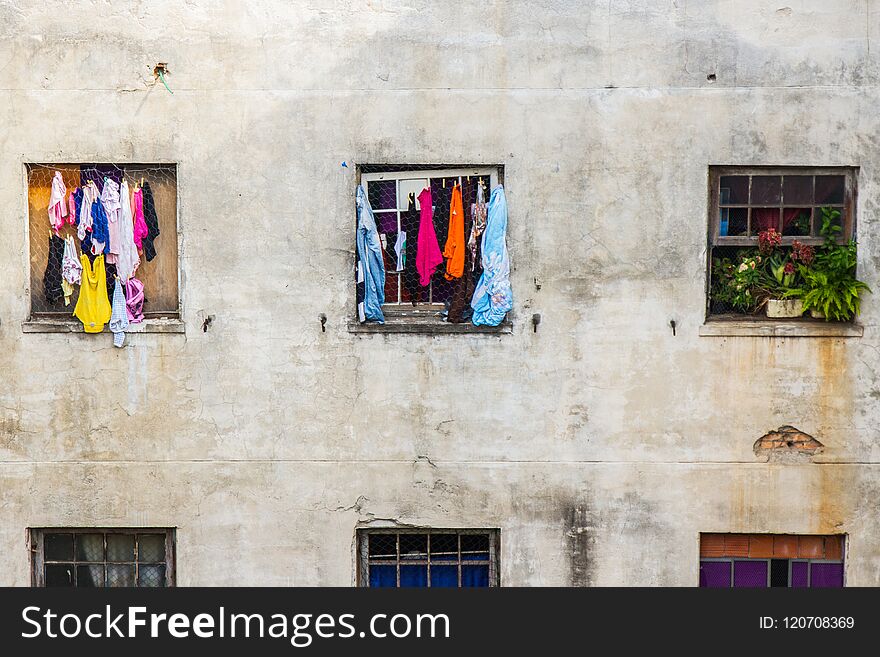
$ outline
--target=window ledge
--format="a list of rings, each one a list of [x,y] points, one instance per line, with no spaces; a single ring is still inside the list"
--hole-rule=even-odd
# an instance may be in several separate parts
[[[84,333],[82,323],[73,319],[33,319],[22,322],[22,333]],[[138,324],[130,324],[125,333],[154,333],[181,334],[185,333],[185,324],[182,320],[165,318],[157,319],[149,318]],[[105,325],[103,333],[110,333],[109,325]]]
[[[863,337],[864,328],[861,324],[847,323],[827,322],[823,320],[777,320],[763,319],[761,320],[707,320],[699,329],[699,336],[722,337],[735,337],[740,336],[789,338],[794,337],[833,337],[844,338]]]
[[[462,323],[450,323],[436,319],[420,318],[392,318],[386,317],[386,321],[383,325],[372,321],[362,324],[355,321],[349,322],[348,327],[349,333],[358,334],[414,334],[435,335],[458,334],[512,334],[512,324],[508,321],[504,321],[498,326],[476,326],[469,321]]]

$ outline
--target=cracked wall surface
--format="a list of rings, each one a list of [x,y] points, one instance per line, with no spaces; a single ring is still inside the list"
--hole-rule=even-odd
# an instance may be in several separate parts
[[[878,303],[869,295],[863,305],[864,338],[703,338],[709,164],[858,166],[859,276],[878,291],[877,167],[880,163],[878,8],[866,0],[795,3],[559,0],[457,3],[422,0],[319,0],[257,3],[169,2],[105,3],[77,0],[0,5],[0,208],[0,554],[0,585],[28,584],[27,526],[178,526],[178,582],[183,585],[260,584],[352,585],[354,528],[379,521],[439,527],[501,527],[501,580],[504,585],[696,585],[700,532],[847,533],[847,584],[880,585],[877,416],[880,411]],[[512,335],[353,335],[354,165],[380,163],[481,162],[504,165],[514,304]],[[182,317],[186,334],[131,334],[125,349],[112,349],[110,335],[22,333],[29,306],[25,162],[177,162]],[[752,449],[757,438],[784,424],[795,426],[824,445],[810,462],[761,462]],[[170,94],[152,75],[157,62],[168,62]],[[217,569],[219,555],[236,557],[236,569]],[[528,318],[542,314],[537,333]]]

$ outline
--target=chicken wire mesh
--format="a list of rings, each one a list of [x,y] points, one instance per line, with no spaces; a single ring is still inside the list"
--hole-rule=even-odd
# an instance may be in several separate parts
[[[467,322],[471,315],[470,301],[482,271],[480,244],[487,217],[487,209],[491,188],[500,182],[501,170],[495,165],[361,165],[361,179],[376,221],[385,267],[385,310],[390,313],[400,312],[436,316],[452,323]]]
[[[70,317],[76,305],[79,288],[76,277],[62,273],[66,239],[70,238],[75,262],[84,252],[92,263],[101,250],[92,228],[94,212],[83,212],[83,196],[93,197],[106,213],[113,207],[112,190],[123,191],[122,181],[127,183],[128,197],[119,201],[128,203],[134,217],[138,207],[142,208],[147,234],[141,238],[138,250],[139,263],[134,275],[144,286],[144,317],[176,317],[179,310],[177,260],[177,187],[176,166],[172,164],[133,164],[90,163],[86,164],[27,164],[31,282],[31,315],[35,317]],[[105,268],[108,297],[112,298],[117,267],[106,254]],[[108,195],[103,194],[107,180],[116,184],[108,186]]]

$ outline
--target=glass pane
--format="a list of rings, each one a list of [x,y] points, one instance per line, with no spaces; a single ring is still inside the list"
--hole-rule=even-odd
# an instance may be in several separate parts
[[[791,565],[791,587],[796,588],[804,588],[808,586],[808,563],[804,561],[794,561]]]
[[[387,587],[397,587],[396,572],[396,566],[378,566],[372,565],[369,571],[369,586],[374,588]]]
[[[368,198],[371,206],[374,211],[380,209],[394,209],[397,207],[396,190],[396,180],[384,180],[382,181],[373,181],[368,183]]]
[[[461,546],[462,560],[488,560],[489,556],[489,537],[485,534],[461,534]]]
[[[82,561],[99,562],[104,560],[103,534],[78,534],[76,537],[76,557],[77,561]]]
[[[165,535],[161,534],[143,534],[138,536],[138,562],[165,562]]]
[[[781,176],[753,176],[752,180],[751,197],[751,205],[777,204],[781,203]]]
[[[844,200],[845,176],[816,176],[815,204],[842,204]]]
[[[752,560],[745,561],[741,560],[734,561],[734,587],[740,588],[757,587],[768,587],[768,562],[764,561]]]
[[[809,236],[811,233],[811,208],[785,208],[783,211],[783,230],[782,234],[786,236]]]
[[[820,230],[823,224],[823,207],[817,207],[813,209],[816,219],[813,225],[813,236],[820,236]],[[837,233],[838,237],[842,236],[843,219],[844,207],[840,206],[841,207],[831,207],[830,209],[834,211],[835,217],[831,224],[841,228],[841,231]],[[828,209],[830,206],[824,206],[824,209]]]
[[[731,567],[729,562],[722,562],[700,561],[700,587],[711,588],[729,588],[731,584]]]
[[[105,582],[104,575],[104,565],[85,565],[77,566],[77,587],[103,587]]]
[[[778,232],[780,229],[780,212],[778,208],[752,208],[752,214],[751,235],[756,236],[761,232],[770,228],[775,228]]]
[[[390,212],[375,212],[374,217],[377,225],[377,229],[380,234],[398,233],[398,215],[396,211]]]
[[[134,561],[135,557],[134,549],[135,545],[134,539],[134,535],[118,534],[107,534],[107,561],[113,562]]]
[[[795,176],[785,175],[783,181],[783,203],[790,205],[812,205],[813,187],[813,176]]]
[[[73,543],[73,534],[46,534],[44,538],[44,559],[47,561],[73,560],[74,556]]]
[[[432,534],[430,538],[431,560],[458,560],[458,538],[456,534]]]
[[[810,586],[817,588],[839,588],[843,587],[843,563],[816,563],[814,562],[810,564],[811,571]]]
[[[107,566],[107,586],[112,587],[133,587],[135,582],[134,575],[135,570],[133,565],[126,565],[112,564]]]
[[[731,236],[748,236],[748,210],[745,208],[732,208],[721,212],[729,212],[728,226],[726,235]],[[722,213],[722,220],[725,218]],[[724,235],[723,231],[721,234]],[[723,223],[721,227],[723,228]]]
[[[400,556],[401,560],[414,559],[427,559],[427,534],[400,534]]]
[[[720,179],[720,193],[719,198],[720,204],[747,204],[749,196],[748,176],[722,176]]]
[[[74,585],[73,568],[73,564],[47,564],[44,568],[44,582],[46,587],[66,587]]]
[[[374,560],[385,559],[392,560],[396,559],[397,550],[396,545],[396,534],[368,534],[368,553],[369,559]]]
[[[462,565],[462,587],[489,587],[489,565]]]
[[[431,586],[439,588],[452,587],[458,587],[458,570],[456,566],[446,565],[440,566],[431,566]]]
[[[165,587],[165,565],[140,565],[138,569],[138,579],[137,583],[138,587]]]
[[[427,565],[402,565],[400,568],[400,587],[427,587]]]

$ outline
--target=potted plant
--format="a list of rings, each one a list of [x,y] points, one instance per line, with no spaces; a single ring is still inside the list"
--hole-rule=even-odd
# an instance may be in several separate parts
[[[796,280],[798,276],[798,271],[788,255],[774,251],[781,245],[782,237],[773,227],[759,233],[758,240],[759,252],[766,257],[768,273],[766,287],[770,293],[766,306],[766,316],[772,318],[794,318],[802,316],[805,310],[801,298],[792,298],[789,292],[796,288]]]
[[[824,317],[826,321],[849,321],[860,313],[861,294],[870,290],[865,283],[855,278],[856,264],[856,244],[852,239],[844,244],[837,243],[837,235],[841,229],[838,223],[840,212],[834,208],[823,207],[820,234],[824,239],[824,244],[813,250],[797,243],[793,247],[793,256],[797,252],[798,270],[804,282],[799,288],[790,290],[785,293],[787,297],[802,299],[804,310],[810,310],[813,316]]]

